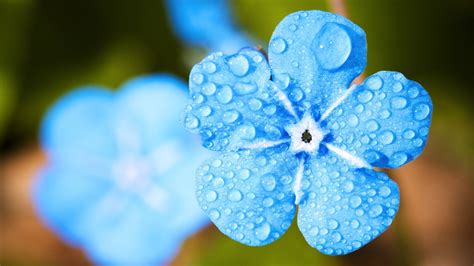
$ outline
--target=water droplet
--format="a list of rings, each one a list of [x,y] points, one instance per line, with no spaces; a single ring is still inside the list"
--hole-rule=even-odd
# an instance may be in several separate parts
[[[254,62],[259,63],[263,61],[263,57],[260,55],[255,55],[253,58]]]
[[[406,139],[411,139],[415,137],[415,132],[413,130],[409,129],[408,129],[404,131],[403,136]]]
[[[269,224],[267,223],[263,223],[262,225],[256,228],[255,228],[254,232],[257,239],[261,241],[265,241],[269,237],[271,230],[271,228]]]
[[[360,223],[357,219],[353,219],[350,224],[353,229],[357,229],[360,225]]]
[[[240,82],[236,84],[235,83],[234,90],[237,94],[242,95],[248,94],[256,92],[258,88],[255,83],[250,83]]]
[[[202,88],[202,91],[204,94],[210,96],[208,95],[213,95],[216,91],[216,85],[214,83],[210,82],[206,83]]]
[[[352,208],[356,208],[361,205],[362,201],[362,200],[359,196],[355,195],[356,196],[351,196],[350,201],[350,205]]]
[[[275,74],[274,77],[279,89],[284,90],[289,86],[291,80],[290,76],[286,73],[281,73],[279,74]]]
[[[192,79],[193,83],[198,84],[196,85],[201,85],[203,83],[204,79],[204,75],[200,73],[195,73],[192,75]]]
[[[388,110],[383,110],[379,113],[379,117],[382,119],[386,119],[390,117],[391,116],[391,112]]]
[[[261,177],[261,183],[263,188],[267,191],[272,191],[275,189],[276,185],[276,180],[274,176],[270,174],[267,174]]]
[[[344,182],[342,186],[344,191],[348,193],[353,191],[354,187],[354,185],[352,181],[350,180],[348,180]]]
[[[334,232],[332,236],[333,242],[339,242],[342,238],[341,234],[337,232]]]
[[[294,32],[295,31],[296,31],[298,27],[294,24],[291,24],[289,27],[290,30]]]
[[[214,159],[216,160],[213,160],[212,165],[213,167],[217,168],[221,166],[222,164],[222,160],[218,159]]]
[[[220,103],[225,104],[229,103],[232,100],[233,96],[233,92],[231,88],[229,86],[225,85],[220,88],[216,96],[217,99]]]
[[[231,190],[228,195],[228,199],[231,201],[236,202],[238,202],[242,200],[242,193],[238,190]]]
[[[423,144],[423,140],[421,138],[417,138],[413,140],[413,145],[416,147],[421,147]]]
[[[309,230],[309,234],[312,236],[317,236],[319,232],[319,231],[318,227],[313,227]]]
[[[291,91],[289,96],[292,101],[297,102],[301,100],[303,98],[304,94],[302,90],[298,88],[296,88]]]
[[[263,112],[264,110],[264,113],[270,116],[271,115],[275,114],[276,110],[277,109],[275,105],[267,105],[266,107],[265,105]]]
[[[244,168],[240,170],[239,173],[239,177],[244,180],[248,179],[250,176],[250,171],[251,170]]]
[[[430,108],[427,104],[421,103],[419,104],[418,104],[414,107],[413,112],[414,118],[419,121],[426,119],[430,113]]]
[[[392,87],[392,89],[394,93],[398,93],[398,92],[402,91],[403,87],[402,83],[397,81],[397,82],[394,83]]]
[[[229,65],[230,69],[236,76],[241,77],[245,76],[248,72],[250,67],[248,59],[243,55],[234,55],[236,56],[232,56],[229,60]]]
[[[402,109],[406,107],[407,105],[407,99],[403,97],[399,96],[398,96],[391,98],[391,107],[395,109]]]
[[[356,115],[352,114],[350,114],[347,121],[348,125],[352,127],[356,127],[358,125],[359,121],[358,117]]]
[[[253,98],[249,100],[249,106],[250,110],[255,111],[259,110],[262,106],[262,102],[259,100],[255,98]]]
[[[351,53],[352,49],[352,44],[351,39],[347,31],[336,23],[326,23],[323,27],[319,32],[312,45],[312,49],[316,56],[316,58],[321,67],[327,70],[334,70],[340,68],[348,59]]]
[[[286,42],[283,38],[279,37],[275,37],[277,38],[272,39],[270,43],[270,50],[271,52],[279,54],[284,52],[286,50],[287,46]]]
[[[185,121],[185,126],[189,129],[194,129],[198,127],[200,122],[198,118],[192,114],[190,113],[189,112],[186,116]]]
[[[328,221],[328,223],[329,229],[333,229],[332,230],[336,229],[339,225],[339,224],[336,220],[332,219]]]
[[[280,180],[282,182],[280,183],[286,184],[286,185],[291,183],[292,179],[293,178],[289,175],[283,175]]]
[[[390,188],[386,186],[383,186],[379,188],[379,195],[381,195],[383,197],[387,197],[391,194],[391,190]]]
[[[358,93],[357,98],[360,103],[366,103],[370,101],[373,97],[373,93],[369,90],[363,90]]]
[[[209,106],[205,105],[206,106],[202,106],[200,109],[200,112],[202,116],[206,117],[210,115],[212,111],[212,110]]]
[[[225,123],[230,124],[234,122],[238,119],[240,114],[239,113],[238,111],[232,109],[225,112],[224,113],[222,118]]]
[[[367,130],[370,132],[373,132],[379,129],[379,123],[374,120],[368,120],[365,125]]]
[[[408,158],[408,157],[405,153],[401,152],[400,152],[393,154],[391,158],[391,166],[396,167],[398,167],[402,165],[407,162]]]
[[[269,198],[265,198],[263,201],[263,206],[267,207],[271,207],[274,203],[274,200],[272,198],[268,197]]]
[[[372,207],[369,212],[369,217],[373,218],[378,217],[381,213],[382,215],[383,209],[383,207],[382,206],[377,204],[377,205],[372,206]]]
[[[213,186],[217,188],[222,187],[225,183],[225,182],[222,178],[218,177],[219,178],[214,179],[213,184]]]
[[[211,219],[214,220],[218,220],[220,217],[220,212],[218,210],[214,209],[210,211],[209,214]]]
[[[205,196],[206,201],[210,202],[214,202],[217,198],[217,194],[216,191],[212,190],[211,190],[207,192]]]
[[[367,87],[373,90],[378,90],[382,87],[383,83],[383,80],[377,75],[373,76],[372,76],[366,81]]]
[[[378,137],[379,137],[379,141],[384,144],[389,144],[393,142],[394,140],[394,136],[393,132],[387,130],[387,131],[382,132]]]
[[[211,74],[216,72],[217,68],[215,64],[212,62],[208,62],[210,61],[203,63],[203,68],[206,72]]]
[[[410,87],[408,90],[408,96],[411,98],[416,98],[419,94],[419,90],[418,88],[414,86],[415,87]]]
[[[250,125],[243,125],[239,127],[238,131],[238,135],[239,135],[241,139],[250,140],[254,139],[256,134],[256,130],[254,126]]]

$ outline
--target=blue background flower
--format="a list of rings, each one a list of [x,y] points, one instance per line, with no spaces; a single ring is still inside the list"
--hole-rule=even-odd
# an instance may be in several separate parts
[[[178,36],[185,42],[191,45],[202,47],[212,51],[220,51],[228,53],[234,53],[243,47],[252,46],[252,42],[248,38],[235,24],[229,4],[229,0],[167,0],[167,5],[172,24]]]
[[[210,154],[200,147],[196,138],[184,130],[179,122],[179,114],[186,103],[186,87],[180,80],[168,75],[151,75],[137,78],[125,83],[118,93],[99,87],[82,87],[65,96],[50,109],[43,122],[41,133],[42,145],[48,156],[48,166],[41,172],[34,186],[34,198],[37,210],[46,222],[72,244],[82,247],[95,262],[106,265],[140,264],[153,265],[167,261],[175,255],[183,240],[207,224],[208,219],[198,206],[194,196],[194,172],[198,162]]]
[[[432,104],[429,95],[418,83],[408,80],[401,73],[384,71],[375,74],[359,85],[350,86],[352,81],[365,69],[367,51],[364,31],[345,18],[321,11],[304,11],[288,15],[275,29],[269,47],[268,62],[262,53],[252,50],[243,50],[234,55],[226,56],[221,53],[212,54],[194,67],[190,76],[191,101],[186,110],[185,125],[191,131],[200,134],[205,148],[224,152],[199,167],[197,194],[201,207],[221,231],[235,240],[251,246],[265,245],[281,237],[289,227],[299,205],[298,225],[308,243],[325,254],[334,255],[346,254],[358,249],[382,233],[391,223],[399,207],[399,191],[397,186],[385,173],[376,171],[372,167],[396,168],[416,158],[425,146],[431,120]]]

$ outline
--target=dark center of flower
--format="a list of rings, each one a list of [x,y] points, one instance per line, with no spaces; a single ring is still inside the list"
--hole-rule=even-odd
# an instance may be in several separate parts
[[[306,143],[310,143],[312,139],[312,136],[308,130],[307,128],[303,133],[301,139],[302,141]]]

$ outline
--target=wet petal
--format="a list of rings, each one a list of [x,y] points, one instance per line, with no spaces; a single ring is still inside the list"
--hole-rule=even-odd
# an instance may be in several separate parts
[[[303,179],[309,181],[310,185],[306,190],[307,196],[305,201],[300,206],[298,216],[298,225],[306,240],[311,246],[328,255],[343,255],[356,250],[365,245],[385,231],[392,222],[399,206],[399,187],[385,173],[363,168],[356,169],[347,166],[346,161],[327,153],[324,157],[312,158],[305,166],[306,170]]]
[[[194,67],[190,76],[190,91],[191,101],[186,110],[184,121],[186,127],[194,133],[200,133],[204,147],[213,150],[224,150],[228,151],[235,150],[242,146],[249,145],[262,139],[271,140],[277,140],[286,137],[284,127],[292,118],[278,98],[274,85],[270,80],[270,70],[264,55],[257,51],[247,49],[229,57],[218,53],[210,55]]]
[[[237,241],[250,246],[261,246],[272,242],[279,238],[288,229],[295,214],[294,195],[292,189],[292,184],[298,163],[295,157],[287,152],[288,147],[283,146],[266,150],[259,152],[247,150],[237,152],[225,153],[206,162],[197,171],[198,184],[197,195],[200,206],[208,215],[220,231]]]
[[[269,46],[269,59],[272,70],[273,80],[277,82],[293,103],[300,114],[311,108],[315,117],[321,115],[340,93],[348,88],[353,79],[363,72],[366,65],[366,42],[364,30],[345,18],[334,14],[321,11],[301,11],[289,15],[281,21],[273,33]]]
[[[427,92],[419,83],[406,79],[401,73],[395,72],[382,71],[367,78],[365,82],[359,86],[355,87],[351,94],[330,114],[327,120],[327,126],[330,130],[334,140],[332,144],[348,151],[361,158],[374,166],[388,168],[396,168],[411,161],[421,154],[427,140],[430,125],[433,105]]]

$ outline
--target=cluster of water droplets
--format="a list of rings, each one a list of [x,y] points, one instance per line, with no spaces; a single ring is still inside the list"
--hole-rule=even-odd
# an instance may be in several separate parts
[[[328,119],[328,126],[335,137],[335,144],[345,149],[352,151],[372,164],[381,167],[398,167],[413,159],[420,153],[425,145],[431,119],[432,104],[428,94],[418,83],[408,80],[401,73],[383,71],[371,76],[361,85],[356,88],[352,93],[331,115]]]
[[[237,54],[228,56],[218,53],[210,55],[192,69],[190,84],[192,102],[187,107],[184,122],[186,127],[193,132],[199,132],[203,138],[204,146],[212,150],[230,149],[254,142],[261,138],[269,140],[279,140],[285,132],[283,127],[289,118],[286,112],[275,97],[274,84],[270,80],[270,71],[267,61],[260,52],[253,50],[245,50]]]
[[[201,208],[205,211],[220,230],[232,238],[244,244],[255,246],[266,244],[278,239],[289,227],[295,212],[294,197],[291,187],[294,174],[290,169],[296,169],[297,159],[285,153],[279,153],[273,150],[267,150],[263,152],[253,152],[248,150],[238,153],[226,153],[207,162],[200,167],[197,174],[198,181],[197,196]]]
[[[311,180],[308,196],[300,207],[298,218],[298,224],[308,243],[324,253],[331,255],[339,255],[348,253],[361,247],[380,234],[390,225],[398,209],[399,201],[399,193],[397,185],[387,177],[384,173],[371,170],[355,169],[348,167],[346,163],[338,158],[329,156],[322,159],[314,159],[310,162],[304,174],[306,179]]]

